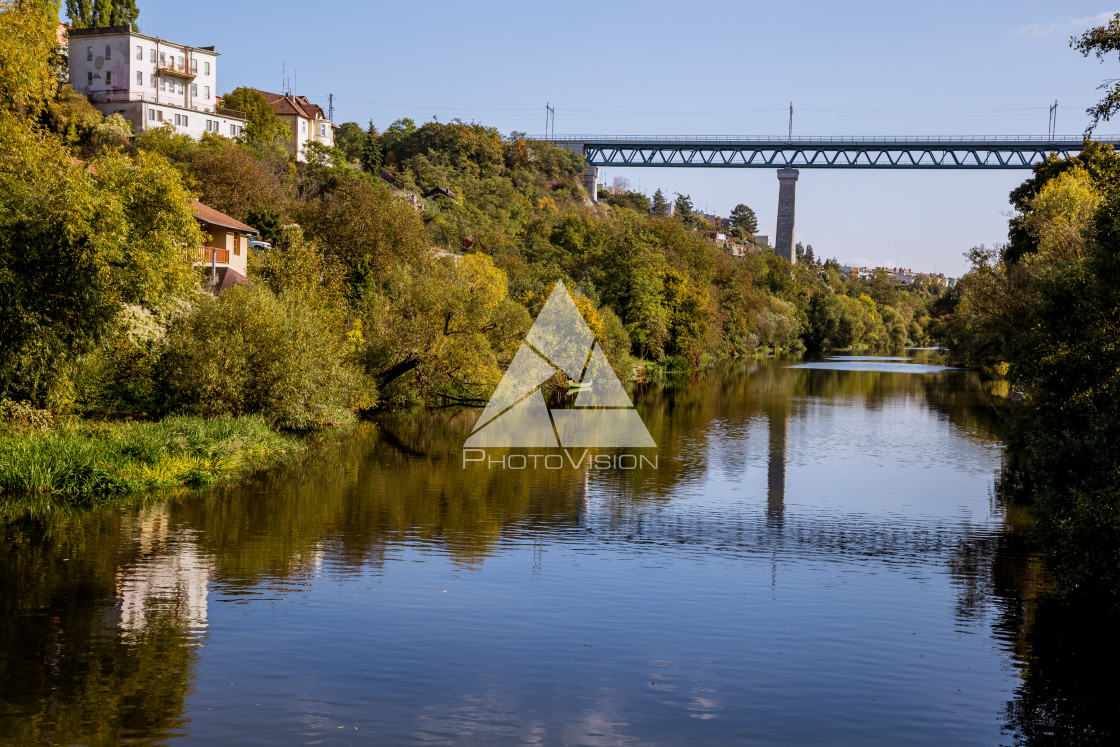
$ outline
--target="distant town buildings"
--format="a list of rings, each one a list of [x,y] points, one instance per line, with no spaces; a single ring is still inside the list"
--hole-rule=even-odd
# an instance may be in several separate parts
[[[234,137],[242,133],[246,122],[242,113],[222,109],[218,104],[217,71],[218,53],[213,46],[197,47],[172,42],[132,31],[128,26],[69,30],[69,81],[75,91],[86,96],[94,106],[106,115],[119,114],[131,124],[134,133],[169,125],[179,132],[198,138],[208,132]]]
[[[889,267],[872,267],[840,266],[839,270],[842,275],[851,279],[870,279],[877,270],[885,271],[889,278],[903,284],[912,284],[917,283],[934,284],[950,288],[955,286],[955,278],[950,278],[941,273],[916,273],[911,268]]]

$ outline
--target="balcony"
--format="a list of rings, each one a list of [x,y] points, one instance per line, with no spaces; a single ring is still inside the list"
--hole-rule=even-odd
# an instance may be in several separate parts
[[[198,75],[197,70],[192,70],[183,67],[165,63],[160,63],[157,68],[159,74],[161,75],[178,77],[187,80],[192,80]]]
[[[229,264],[230,254],[229,249],[222,249],[204,246],[199,251],[199,258],[205,263],[210,263],[216,260],[216,264]]]

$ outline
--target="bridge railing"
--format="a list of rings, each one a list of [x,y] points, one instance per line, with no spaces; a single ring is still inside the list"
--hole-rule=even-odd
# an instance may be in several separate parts
[[[1031,143],[1084,143],[1083,136],[1070,136],[1056,137],[1027,135],[1021,136],[952,136],[948,137],[904,136],[806,136],[784,137],[774,136],[754,137],[698,136],[628,136],[593,134],[560,134],[547,136],[531,136],[542,141],[618,144],[694,144],[702,143],[723,144],[812,144],[817,145],[826,143],[845,144],[917,144],[922,145],[941,144],[988,143],[1026,144]],[[1109,143],[1120,143],[1120,135],[1097,135],[1090,138],[1095,141]]]

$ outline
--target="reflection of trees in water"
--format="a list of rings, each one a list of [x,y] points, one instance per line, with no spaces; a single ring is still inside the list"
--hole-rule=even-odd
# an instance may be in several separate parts
[[[478,411],[419,413],[390,417],[314,447],[304,460],[258,476],[239,486],[217,488],[201,498],[183,497],[140,512],[111,509],[36,522],[29,519],[0,524],[0,732],[26,742],[115,742],[129,734],[160,735],[179,727],[195,659],[192,638],[206,621],[206,578],[219,579],[226,587],[276,585],[317,571],[337,575],[378,568],[401,547],[430,547],[464,567],[478,567],[503,542],[532,544],[591,531],[599,542],[652,550],[735,554],[791,552],[862,556],[924,564],[947,555],[959,540],[960,526],[871,525],[861,516],[832,516],[828,522],[784,515],[787,452],[796,453],[789,422],[803,418],[807,400],[845,398],[879,408],[896,396],[922,401],[967,433],[983,438],[997,426],[976,411],[983,394],[958,392],[960,373],[919,376],[891,373],[808,370],[748,362],[696,376],[642,387],[634,398],[658,447],[659,470],[630,471],[463,469],[460,451]],[[765,512],[714,515],[676,510],[671,498],[716,465],[735,475],[766,461],[768,494]],[[962,585],[962,615],[999,591],[985,585],[995,572],[984,564],[1001,553],[980,531],[956,561]],[[746,453],[751,429],[765,435],[766,457]],[[1019,700],[1028,705],[1041,697],[1030,691]],[[1008,616],[1008,631],[1021,622]]]
[[[132,738],[147,741],[164,738],[186,725],[183,716],[197,651],[192,630],[205,623],[205,563],[189,543],[173,542],[165,526],[166,506],[134,513],[109,510],[73,514],[61,513],[0,525],[0,678],[0,733],[13,744],[116,744]]]
[[[1120,739],[1120,688],[1114,675],[1120,658],[1116,632],[1120,627],[1120,614],[1112,607],[1060,595],[1052,582],[1034,536],[1028,510],[1007,500],[1007,495],[1000,495],[1006,514],[1004,530],[963,538],[951,557],[950,570],[958,591],[957,616],[966,625],[990,624],[995,637],[1005,642],[1022,679],[1005,711],[1005,729],[1017,745],[1081,745],[1116,744]]]

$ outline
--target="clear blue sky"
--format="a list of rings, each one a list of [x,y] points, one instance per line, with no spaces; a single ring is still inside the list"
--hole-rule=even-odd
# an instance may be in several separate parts
[[[556,132],[661,135],[778,135],[786,133],[788,104],[795,106],[794,133],[804,135],[1045,135],[1049,104],[1059,100],[1059,134],[1080,134],[1102,78],[1120,76],[1120,62],[1085,59],[1068,46],[1068,37],[1100,22],[1115,6],[1072,0],[1059,2],[971,0],[934,3],[740,2],[443,2],[392,3],[195,0],[187,4],[140,0],[142,32],[183,43],[218,46],[220,91],[243,85],[278,91],[284,62],[297,92],[323,105],[335,93],[336,122],[373,120],[380,129],[399,117],[475,120],[503,131],[541,132],[546,101],[556,106]],[[1007,194],[1028,172],[891,172],[802,169],[798,190],[797,236],[825,256],[862,264],[895,264],[958,276],[966,268],[961,254],[974,244],[1002,242],[1006,235]],[[605,182],[622,175],[645,191],[689,192],[696,206],[725,215],[738,201],[751,205],[760,217],[760,231],[773,236],[778,183],[772,170],[606,169]],[[1100,133],[1120,132],[1119,123],[1102,125]]]

